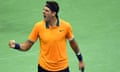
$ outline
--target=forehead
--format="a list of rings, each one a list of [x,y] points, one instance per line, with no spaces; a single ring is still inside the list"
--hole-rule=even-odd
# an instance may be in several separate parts
[[[50,8],[49,9],[46,5],[43,9],[49,11],[51,11]]]

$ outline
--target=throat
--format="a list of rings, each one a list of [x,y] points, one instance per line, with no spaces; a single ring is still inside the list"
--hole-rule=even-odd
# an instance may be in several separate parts
[[[55,28],[59,26],[59,20],[56,18],[54,18],[48,21],[46,21],[46,28]]]
[[[53,27],[56,26],[57,26],[57,20],[58,19],[54,20],[50,22],[49,21],[49,26]]]

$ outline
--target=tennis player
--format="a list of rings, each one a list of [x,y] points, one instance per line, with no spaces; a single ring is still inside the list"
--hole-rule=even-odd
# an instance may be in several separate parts
[[[43,9],[43,15],[44,19],[37,23],[36,23],[31,32],[29,36],[27,41],[23,43],[19,43],[19,44],[14,40],[10,40],[9,43],[9,47],[15,49],[22,51],[26,51],[30,49],[35,42],[39,39],[40,43],[40,52],[38,64],[38,72],[70,72],[69,69],[68,61],[68,57],[66,49],[66,43],[68,39],[70,44],[70,45],[73,50],[75,53],[77,58],[78,58],[79,63],[79,67],[82,71],[84,67],[84,63],[83,60],[82,55],[76,42],[73,34],[72,29],[69,23],[61,19],[59,19],[58,14],[59,10],[59,6],[57,2],[55,1],[46,1],[46,3]]]

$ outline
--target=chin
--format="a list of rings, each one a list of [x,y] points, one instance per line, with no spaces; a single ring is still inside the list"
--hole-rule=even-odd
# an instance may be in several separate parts
[[[44,21],[47,22],[48,22],[48,20],[44,18]]]

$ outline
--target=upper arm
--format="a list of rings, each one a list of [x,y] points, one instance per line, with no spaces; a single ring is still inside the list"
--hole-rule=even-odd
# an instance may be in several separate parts
[[[32,42],[30,41],[34,42],[38,39],[39,31],[38,25],[36,24],[33,28],[28,38],[29,40],[27,41],[29,41]]]
[[[73,35],[72,28],[68,23],[67,32],[67,36],[66,34],[67,39],[71,41],[72,39],[73,41],[74,36]]]

